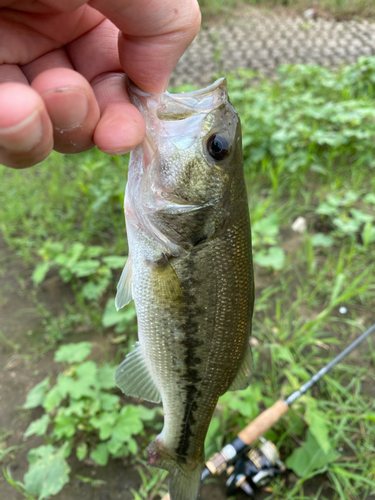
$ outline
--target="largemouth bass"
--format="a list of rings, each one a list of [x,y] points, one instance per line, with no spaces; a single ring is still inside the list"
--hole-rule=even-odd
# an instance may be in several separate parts
[[[169,471],[169,492],[172,500],[195,500],[198,495],[201,474],[204,463],[204,442],[209,424],[219,397],[229,390],[245,389],[249,383],[252,371],[252,359],[249,341],[254,298],[250,224],[243,167],[240,120],[228,98],[225,79],[221,79],[205,89],[187,93],[152,95],[144,93],[128,81],[128,88],[131,100],[141,112],[146,122],[146,138],[131,154],[125,198],[125,210],[129,252],[129,257],[119,282],[116,303],[118,310],[134,298],[138,320],[139,342],[117,369],[115,381],[125,394],[154,402],[162,401],[164,409],[164,429],[147,448],[151,464]]]

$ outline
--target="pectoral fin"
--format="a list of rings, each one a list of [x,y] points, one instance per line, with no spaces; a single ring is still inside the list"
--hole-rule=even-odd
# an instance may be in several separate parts
[[[115,373],[115,384],[127,395],[157,403],[161,402],[161,396],[149,372],[140,349],[139,342],[136,342],[136,348],[128,354],[123,362],[118,367]]]
[[[129,256],[122,273],[117,287],[117,292],[115,300],[115,305],[117,310],[121,309],[131,301],[133,297],[132,291],[133,279],[132,265],[130,256]]]
[[[249,343],[245,353],[245,356],[236,377],[230,386],[228,390],[231,391],[238,390],[242,390],[246,389],[249,385],[252,377],[253,369],[253,358],[251,348]]]

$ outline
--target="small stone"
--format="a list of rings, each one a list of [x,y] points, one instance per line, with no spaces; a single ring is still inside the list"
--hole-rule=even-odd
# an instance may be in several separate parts
[[[307,222],[305,218],[301,216],[300,216],[293,222],[292,227],[291,225],[293,231],[303,234],[306,231],[307,227]]]

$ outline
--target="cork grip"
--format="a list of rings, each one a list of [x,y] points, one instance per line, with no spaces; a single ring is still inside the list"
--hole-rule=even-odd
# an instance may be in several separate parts
[[[242,441],[248,445],[252,444],[276,423],[288,410],[288,406],[283,400],[279,400],[271,407],[263,412],[254,420],[239,433],[238,436]]]

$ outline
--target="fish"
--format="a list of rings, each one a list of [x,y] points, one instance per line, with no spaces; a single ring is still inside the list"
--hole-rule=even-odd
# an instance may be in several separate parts
[[[194,500],[198,497],[202,470],[204,465],[204,443],[208,428],[219,397],[228,391],[247,389],[252,375],[252,355],[249,341],[251,330],[254,299],[254,288],[249,211],[243,164],[240,119],[229,100],[225,79],[221,78],[206,88],[186,93],[153,95],[143,92],[129,80],[127,86],[131,101],[140,111],[146,123],[146,134],[143,142],[131,152],[124,204],[129,255],[118,285],[115,302],[118,310],[134,299],[138,324],[138,342],[117,369],[115,376],[116,385],[127,395],[156,403],[162,402],[164,411],[164,428],[148,446],[149,464],[169,471],[169,491],[171,500]]]

